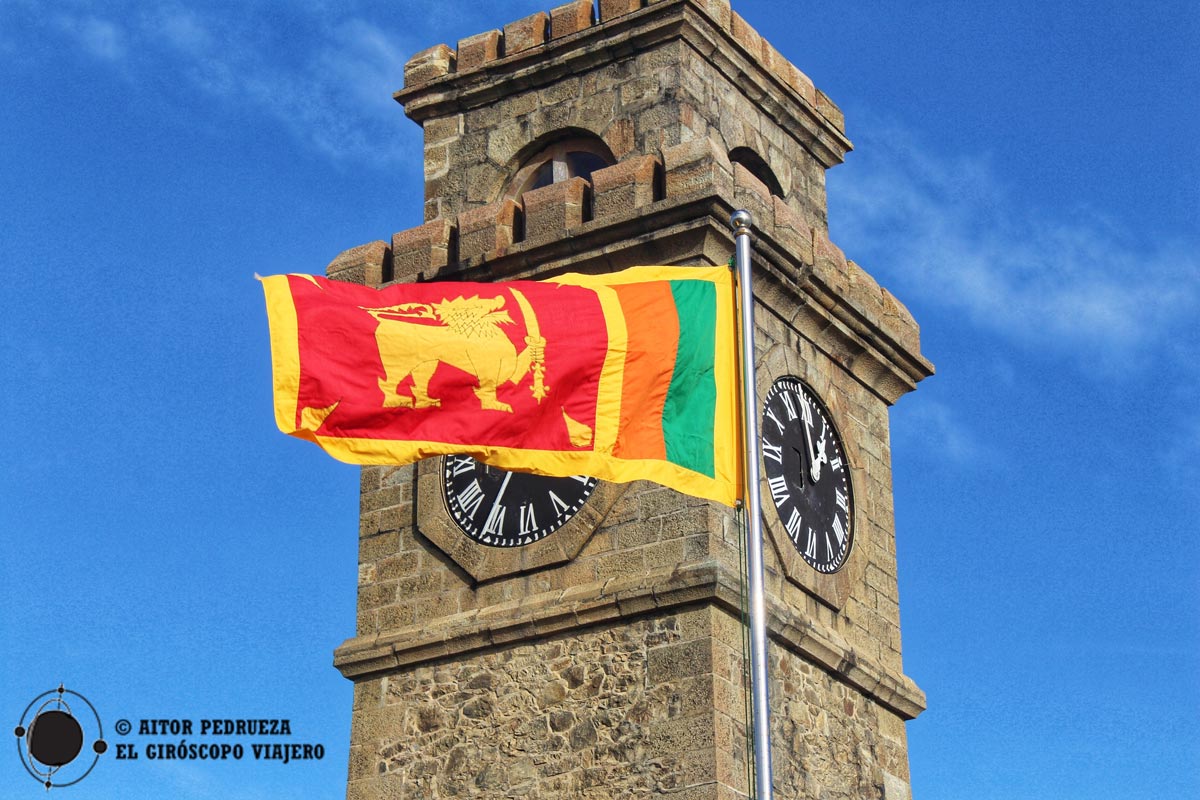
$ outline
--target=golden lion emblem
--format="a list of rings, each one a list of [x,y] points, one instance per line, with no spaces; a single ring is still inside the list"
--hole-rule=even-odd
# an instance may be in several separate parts
[[[544,382],[544,349],[547,341],[539,335],[537,321],[532,308],[520,292],[514,289],[510,291],[521,308],[527,329],[526,347],[519,351],[500,327],[515,324],[505,307],[505,298],[457,297],[430,304],[410,303],[380,308],[362,308],[378,321],[375,336],[385,376],[378,381],[385,408],[427,408],[441,406],[441,400],[429,395],[429,384],[440,364],[448,364],[472,375],[478,384],[474,392],[484,410],[496,410],[512,413],[512,406],[497,398],[497,390],[504,383],[518,384],[532,369],[534,376],[532,394],[539,403],[548,392]],[[400,393],[399,386],[412,376],[411,396]],[[437,325],[414,320],[433,320]]]

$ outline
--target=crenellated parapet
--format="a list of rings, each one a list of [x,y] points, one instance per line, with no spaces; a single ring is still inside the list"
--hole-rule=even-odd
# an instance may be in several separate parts
[[[760,293],[782,292],[794,298],[790,303],[804,310],[813,337],[838,338],[829,347],[849,361],[868,349],[881,355],[873,361],[893,363],[881,384],[881,367],[870,367],[863,376],[891,401],[914,386],[929,367],[920,354],[919,329],[906,308],[831,242],[823,229],[814,227],[743,164],[732,162],[716,143],[706,138],[678,144],[651,155],[634,155],[593,173],[590,180],[577,177],[463,211],[449,219],[441,218],[395,233],[389,241],[375,241],[342,252],[327,268],[328,277],[376,285],[431,280],[486,280],[520,278],[560,271],[605,271],[647,262],[646,247],[656,249],[655,263],[721,263],[728,258],[728,239],[711,235],[714,224],[722,230],[732,208],[750,210],[764,274]]]

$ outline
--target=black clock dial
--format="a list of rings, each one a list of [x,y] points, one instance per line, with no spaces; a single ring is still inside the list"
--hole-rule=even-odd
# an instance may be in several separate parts
[[[512,472],[483,464],[468,456],[454,455],[444,457],[442,465],[443,496],[450,516],[465,534],[481,544],[500,547],[515,547],[538,541],[561,527],[581,509],[597,485],[597,479],[584,476],[557,478]]]
[[[833,573],[845,564],[853,543],[853,500],[850,473],[841,439],[828,411],[810,388],[797,378],[785,377],[775,381],[764,402],[761,432],[764,471],[770,493],[781,523],[796,549],[808,564],[821,573]]]

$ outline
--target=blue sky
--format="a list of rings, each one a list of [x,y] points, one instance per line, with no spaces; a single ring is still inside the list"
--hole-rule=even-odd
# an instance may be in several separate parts
[[[351,689],[330,665],[332,649],[353,632],[358,472],[276,432],[272,419],[266,321],[254,272],[320,272],[337,252],[421,222],[420,132],[391,100],[408,56],[550,7],[536,2],[299,2],[175,3],[7,0],[0,7],[0,331],[0,598],[0,709],[14,725],[27,702],[60,682],[88,696],[104,718],[288,717],[296,740],[325,745],[323,761],[291,764],[103,761],[71,797],[339,798],[344,794]],[[928,694],[929,710],[908,726],[915,798],[1191,797],[1200,793],[1200,358],[1200,113],[1200,14],[1192,3],[734,3],[734,7],[844,109],[855,151],[828,176],[832,238],[911,308],[938,373],[892,410],[904,668]],[[5,797],[43,796],[9,752],[0,762]]]

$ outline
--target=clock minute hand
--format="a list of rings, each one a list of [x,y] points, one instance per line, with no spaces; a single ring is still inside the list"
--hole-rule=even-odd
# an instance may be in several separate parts
[[[489,522],[492,516],[496,513],[497,509],[501,504],[501,499],[502,499],[513,474],[512,472],[506,472],[489,513]]]

